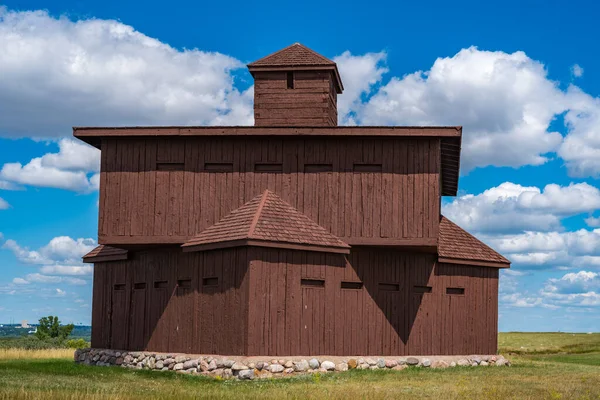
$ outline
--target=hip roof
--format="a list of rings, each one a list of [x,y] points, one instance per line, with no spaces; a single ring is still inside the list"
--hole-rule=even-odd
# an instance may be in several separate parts
[[[254,198],[182,245],[183,251],[197,251],[244,245],[297,249],[348,254],[350,246],[284,201],[273,192],[267,190]]]
[[[494,250],[444,216],[442,216],[439,227],[438,255],[440,262],[445,262],[461,264],[491,266],[502,268],[506,268],[510,267],[510,261]]]

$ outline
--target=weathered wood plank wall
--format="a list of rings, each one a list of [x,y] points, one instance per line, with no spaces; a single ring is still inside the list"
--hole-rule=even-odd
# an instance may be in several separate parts
[[[245,248],[202,253],[183,253],[178,249],[171,251],[151,251],[137,252],[131,260],[95,264],[92,322],[92,347],[103,348],[163,351],[214,354],[219,351],[225,354],[243,354],[247,346],[246,324],[248,311],[248,294],[247,257]]]
[[[327,71],[282,71],[254,72],[255,85],[254,94],[254,114],[255,126],[337,126],[337,93],[334,86],[332,72]],[[292,88],[288,87],[288,72],[292,79]]]
[[[103,139],[100,193],[99,242],[105,244],[182,243],[265,190],[270,189],[316,222],[351,244],[360,239],[407,239],[406,245],[435,245],[438,233],[440,194],[439,180],[440,139],[367,138],[339,141],[334,138],[270,139],[247,138],[183,139]]]
[[[406,355],[495,354],[497,350],[497,311],[498,269],[444,264],[436,265],[435,256],[426,254],[355,248],[345,262],[345,257],[319,253],[295,252],[255,248],[251,253],[254,258],[250,271],[249,355]],[[462,290],[465,294],[447,294],[448,288]]]
[[[214,354],[238,354],[280,356],[291,355],[361,355],[494,354],[497,350],[497,317],[498,269],[435,263],[435,255],[363,248],[354,250],[350,256],[276,249],[239,248],[198,253],[159,250],[136,253],[133,260],[95,264],[92,347]]]

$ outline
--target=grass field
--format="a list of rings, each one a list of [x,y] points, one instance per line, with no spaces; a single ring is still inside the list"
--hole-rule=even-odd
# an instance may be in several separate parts
[[[127,399],[131,398],[148,399],[154,398],[173,399],[206,398],[307,398],[311,399],[334,398],[427,398],[460,399],[464,398],[493,399],[600,399],[600,334],[586,335],[531,333],[508,333],[500,335],[501,352],[513,362],[512,367],[470,367],[442,369],[408,369],[401,371],[363,371],[353,370],[343,373],[270,380],[244,381],[218,381],[197,376],[113,368],[88,367],[74,364],[69,355],[62,350],[25,353],[8,350],[0,353],[0,399],[93,399],[108,398]]]

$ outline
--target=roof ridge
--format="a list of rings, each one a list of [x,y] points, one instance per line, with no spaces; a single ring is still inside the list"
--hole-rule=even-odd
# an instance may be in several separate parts
[[[262,193],[261,198],[254,216],[252,221],[248,232],[248,237],[253,239],[253,235],[265,204],[270,191],[267,189]]]
[[[302,51],[308,52],[312,56],[319,60],[318,62],[306,63],[301,63],[299,64],[312,65],[335,66],[336,64],[335,62],[322,55],[302,44],[297,42],[284,48],[267,55],[255,61],[248,64],[247,67],[252,67],[269,66],[269,59],[276,58],[283,53],[287,52],[296,48]],[[282,66],[286,64],[286,62],[276,61],[271,64],[271,66]],[[288,65],[295,65],[297,64],[292,62]]]

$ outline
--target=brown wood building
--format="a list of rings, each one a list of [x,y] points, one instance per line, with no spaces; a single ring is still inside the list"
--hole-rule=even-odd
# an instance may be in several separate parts
[[[255,127],[190,127],[74,128],[74,136],[102,150],[101,165],[98,246],[83,259],[94,264],[92,346],[98,348],[237,355],[292,356],[328,355],[491,354],[497,352],[498,269],[510,267],[510,262],[440,214],[441,196],[455,196],[458,185],[461,127],[337,127],[337,96],[344,89],[336,64],[298,43],[248,65],[255,80]]]

